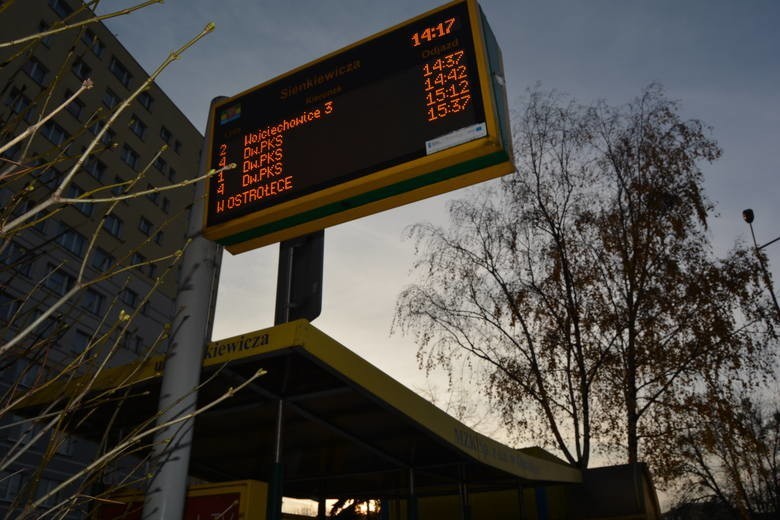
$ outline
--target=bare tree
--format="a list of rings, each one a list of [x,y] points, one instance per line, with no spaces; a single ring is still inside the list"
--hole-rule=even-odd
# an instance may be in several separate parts
[[[555,94],[531,92],[523,109],[515,117],[514,131],[518,173],[451,205],[449,229],[419,223],[409,232],[417,241],[419,281],[402,292],[397,303],[395,327],[417,336],[420,363],[429,369],[438,365],[452,366],[466,356],[486,369],[485,388],[510,431],[527,440],[543,441],[559,449],[570,463],[587,468],[595,441],[605,454],[622,453],[629,464],[645,458],[659,472],[667,458],[680,456],[660,449],[664,440],[677,436],[683,421],[691,415],[690,402],[702,394],[707,373],[718,367],[717,384],[735,378],[748,382],[771,372],[776,322],[762,288],[759,272],[748,250],[737,249],[723,259],[714,258],[705,221],[714,208],[703,193],[702,163],[718,159],[720,150],[700,121],[681,119],[677,105],[665,97],[660,87],[651,84],[634,102],[616,108],[603,103],[584,107]]]
[[[44,473],[70,445],[70,433],[101,404],[111,403],[119,414],[124,400],[133,395],[131,373],[108,388],[95,386],[103,370],[126,359],[130,347],[141,362],[165,350],[170,323],[161,324],[155,338],[142,345],[128,345],[145,305],[166,285],[175,284],[175,272],[183,248],[167,251],[150,258],[141,254],[163,231],[178,232],[188,213],[183,206],[163,221],[150,224],[146,237],[137,243],[129,242],[110,254],[100,248],[101,239],[116,223],[115,214],[119,205],[136,204],[170,190],[183,190],[215,172],[163,184],[149,185],[150,170],[169,150],[164,144],[139,167],[134,177],[86,191],[78,188],[76,181],[116,146],[112,139],[112,127],[149,88],[163,70],[214,28],[213,23],[167,57],[157,69],[107,112],[101,108],[90,114],[74,135],[57,134],[56,120],[72,108],[95,83],[86,77],[80,88],[61,101],[62,77],[79,63],[78,42],[95,45],[89,24],[160,2],[153,0],[98,17],[91,10],[98,2],[89,2],[40,32],[0,44],[5,71],[28,70],[32,51],[52,38],[71,49],[61,67],[32,99],[4,84],[2,94],[8,109],[0,124],[0,187],[4,202],[0,212],[0,278],[2,321],[0,340],[0,369],[5,383],[0,398],[0,435],[16,440],[9,452],[0,456],[0,490],[16,499],[5,514],[14,518],[68,518],[88,510],[123,486],[141,487],[147,476],[144,465],[155,431],[170,424],[155,425],[155,416],[118,435],[109,425],[80,467],[57,483],[45,480]],[[62,336],[74,330],[95,297],[91,290],[110,282],[119,289],[100,309],[102,316],[96,327],[84,335],[82,348],[75,350],[62,346]],[[34,415],[19,412],[19,406],[54,388],[72,388],[54,400],[37,407]],[[144,294],[127,292],[130,277],[142,271],[153,280]],[[76,223],[44,238],[36,230],[64,216]],[[50,264],[42,276],[28,280],[30,261],[47,257]],[[15,464],[24,458],[37,461],[37,466],[20,479]],[[239,387],[203,407],[210,408],[230,397]],[[14,2],[3,2],[1,15]],[[62,246],[74,254],[63,257]],[[40,146],[51,141],[55,146]]]
[[[668,469],[681,475],[676,485],[680,502],[702,502],[716,504],[745,520],[780,512],[780,404],[777,400],[777,380],[765,388],[770,399],[758,397],[753,389],[745,387],[739,382],[713,384],[712,379],[706,385],[707,390],[690,403],[691,414],[679,436],[669,438],[669,444],[680,446],[675,451],[681,454],[676,467]]]

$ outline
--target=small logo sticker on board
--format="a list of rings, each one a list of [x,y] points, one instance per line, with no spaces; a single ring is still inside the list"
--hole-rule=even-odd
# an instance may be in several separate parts
[[[486,125],[485,122],[462,128],[431,140],[426,141],[426,156],[482,137],[487,135]]]
[[[236,104],[222,110],[219,120],[220,121],[220,125],[224,125],[240,118],[241,114],[241,104]]]

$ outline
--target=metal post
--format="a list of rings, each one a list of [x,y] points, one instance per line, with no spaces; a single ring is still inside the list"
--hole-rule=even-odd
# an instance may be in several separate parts
[[[517,515],[518,520],[522,520],[524,515],[524,488],[522,483],[518,482],[517,494],[518,502],[518,517]]]
[[[764,281],[774,304],[778,319],[780,319],[780,306],[777,302],[777,296],[775,296],[775,291],[772,285],[772,278],[769,274],[769,270],[764,262],[764,258],[761,254],[761,250],[767,246],[780,240],[780,237],[770,241],[760,247],[756,241],[756,234],[753,230],[753,211],[751,210],[746,210],[742,212],[743,216],[750,227],[750,234],[753,238],[753,246],[756,251],[756,257],[761,268],[761,272],[764,276]],[[746,211],[751,211],[747,216]]]
[[[418,520],[418,506],[416,493],[415,488],[414,473],[414,469],[410,467],[409,472],[409,497],[407,503],[407,520]]]
[[[323,271],[324,231],[320,230],[300,237],[280,242],[275,316],[273,324],[277,325],[302,318],[312,321],[321,313]]]
[[[279,273],[278,280],[278,289],[279,297],[277,301],[279,319],[277,324],[282,323],[286,323],[290,321],[290,314],[292,303],[293,263],[294,247],[290,246],[286,247],[280,245]]]
[[[272,467],[272,473],[269,480],[267,511],[267,516],[268,520],[280,520],[281,517],[283,476],[283,467],[281,461],[283,426],[284,400],[278,400],[276,434],[274,456],[274,461]]]
[[[535,488],[536,510],[536,516],[538,520],[549,520],[549,514],[546,487],[540,486]]]
[[[154,438],[152,462],[156,467],[147,488],[144,506],[143,519],[182,519],[186,497],[188,470],[193,431],[194,418],[188,416],[196,410],[197,396],[203,352],[211,334],[222,251],[222,247],[201,237],[201,218],[203,213],[205,182],[196,184],[195,198],[190,215],[187,236],[192,240],[183,255],[179,277],[176,308],[163,375],[159,403],[157,424],[163,424],[181,417],[188,418],[158,431]],[[205,151],[201,159],[200,172],[208,171]],[[209,143],[209,129],[204,142]],[[214,98],[212,105],[221,98]]]
[[[321,497],[318,501],[318,508],[317,519],[320,520],[326,520],[326,499]]]
[[[384,498],[379,501],[379,520],[390,520],[390,502],[391,502],[388,498]]]
[[[466,481],[466,474],[465,469],[461,466],[459,473],[460,473],[459,492],[460,496],[461,512],[461,520],[471,520],[471,511],[469,499],[468,488]]]

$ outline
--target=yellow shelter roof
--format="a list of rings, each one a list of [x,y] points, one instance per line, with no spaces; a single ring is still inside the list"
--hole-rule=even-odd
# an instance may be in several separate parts
[[[260,369],[268,372],[232,396],[197,416],[189,473],[208,482],[250,479],[267,480],[273,460],[279,400],[284,403],[282,438],[285,495],[310,498],[343,496],[390,497],[407,494],[410,469],[414,470],[415,489],[418,495],[450,494],[463,481],[473,490],[506,489],[522,485],[581,482],[581,472],[538,448],[514,449],[472,430],[392,378],[304,320],[301,320],[210,343],[204,355],[198,402],[201,407],[243,383]],[[156,410],[163,364],[161,357],[106,370],[94,381],[93,390],[113,393],[110,403],[97,405],[75,422],[79,434],[96,438],[108,428],[126,431],[152,419]],[[54,385],[32,396],[23,403],[23,408],[38,407],[84,388],[83,378],[64,387]]]

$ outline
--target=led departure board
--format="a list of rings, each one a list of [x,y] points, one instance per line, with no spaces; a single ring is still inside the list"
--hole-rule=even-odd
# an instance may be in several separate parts
[[[461,0],[446,5],[216,104],[213,108],[209,159],[211,167],[220,171],[209,179],[204,231],[206,237],[226,245],[231,252],[239,252],[289,238],[513,171],[506,120],[500,52],[475,0]]]

